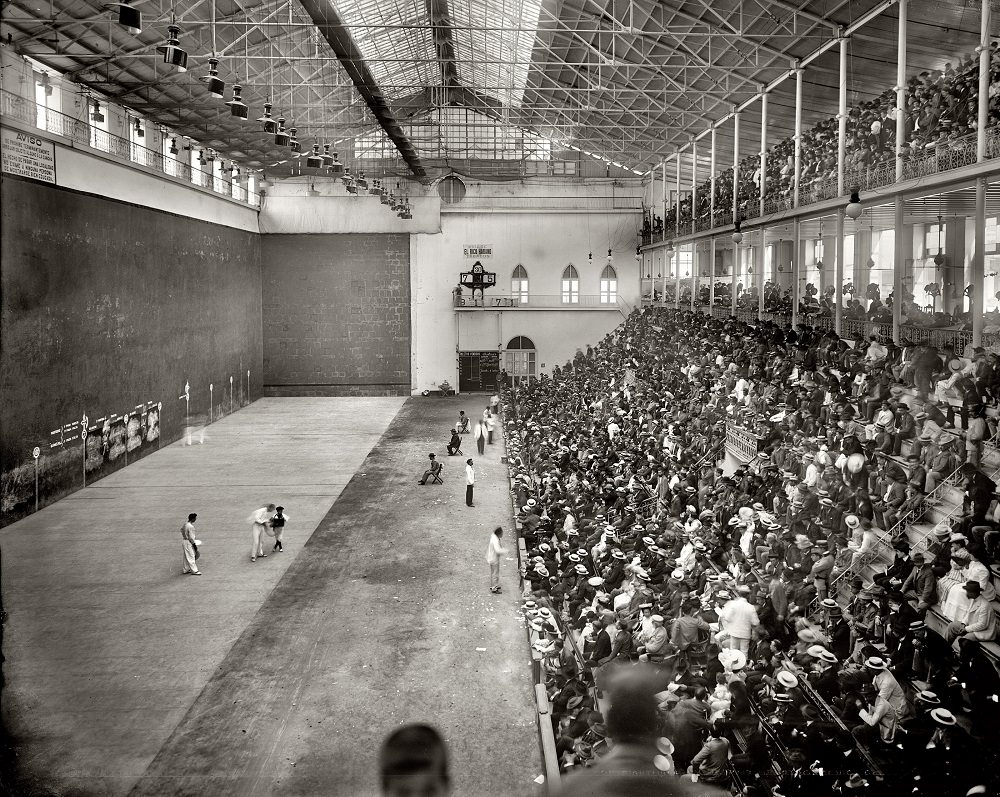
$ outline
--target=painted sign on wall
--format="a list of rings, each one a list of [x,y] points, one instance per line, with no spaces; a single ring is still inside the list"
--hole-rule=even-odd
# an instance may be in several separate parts
[[[478,259],[487,258],[491,258],[493,255],[492,247],[485,245],[466,245],[463,250],[465,258],[474,258]]]
[[[2,168],[3,172],[33,179],[52,184],[56,184],[55,167],[55,152],[53,143],[31,134],[5,128],[2,131]]]

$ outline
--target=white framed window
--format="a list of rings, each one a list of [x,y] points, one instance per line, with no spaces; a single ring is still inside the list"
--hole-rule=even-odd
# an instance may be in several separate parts
[[[579,273],[571,263],[563,270],[561,281],[561,299],[563,304],[578,304],[580,300],[579,289]]]
[[[521,378],[533,378],[536,374],[536,354],[535,345],[531,339],[524,336],[517,336],[509,341],[504,356],[504,368],[510,376],[516,379]]]
[[[529,300],[529,285],[528,274],[524,266],[519,263],[513,271],[511,281],[511,296],[521,304],[527,304]]]
[[[605,266],[602,272],[600,279],[600,302],[603,304],[613,304],[617,302],[617,273],[610,263]]]

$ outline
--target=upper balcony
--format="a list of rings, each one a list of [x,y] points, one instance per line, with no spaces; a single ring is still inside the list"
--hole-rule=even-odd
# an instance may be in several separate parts
[[[616,293],[612,294],[532,294],[526,296],[494,295],[488,294],[482,299],[466,294],[453,294],[453,305],[456,310],[465,311],[493,310],[498,311],[534,311],[545,310],[594,311],[619,312],[626,316],[634,308],[634,304],[629,302]]]

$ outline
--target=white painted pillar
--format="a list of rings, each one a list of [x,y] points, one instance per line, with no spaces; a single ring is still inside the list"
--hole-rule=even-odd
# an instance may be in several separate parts
[[[765,202],[767,191],[766,173],[767,163],[767,136],[768,114],[768,94],[762,91],[761,98],[761,118],[760,141],[760,160],[759,164],[760,178],[759,215],[763,216],[765,212]]]
[[[972,340],[973,346],[981,346],[984,322],[984,315],[986,304],[986,298],[984,294],[985,257],[984,253],[985,243],[986,179],[981,177],[976,180],[976,198],[974,248],[972,263],[972,278],[971,283],[973,292],[970,307],[970,313],[972,317]]]
[[[802,104],[803,76],[804,70],[796,67],[795,73],[796,79],[795,98],[794,133],[794,161],[793,184],[793,207],[799,207],[800,199],[801,148],[802,140]]]
[[[711,228],[714,229],[716,225],[716,210],[715,201],[717,180],[716,147],[716,135],[717,129],[714,125],[711,127],[710,138],[711,153],[710,156],[710,189],[711,193],[710,202]]]
[[[737,109],[734,113],[734,139],[733,162],[733,197],[732,220],[734,224],[739,218],[739,172],[740,150],[740,113]]]
[[[893,340],[898,345],[900,341],[900,329],[902,313],[903,274],[905,266],[904,255],[905,251],[904,238],[908,231],[904,227],[904,201],[901,195],[896,194],[894,201],[894,222],[895,232],[894,237],[892,331]]]
[[[905,137],[906,103],[905,91],[906,87],[907,39],[907,16],[908,0],[898,0],[897,76],[896,81],[896,116],[895,178],[898,183],[903,177],[903,169]],[[898,334],[897,326],[895,322],[896,313],[894,311],[894,334]],[[901,234],[901,228],[897,227],[896,235]],[[897,292],[897,304],[899,298]]]
[[[991,25],[991,2],[982,1],[980,43],[977,49],[979,53],[978,115],[977,140],[977,161],[982,163],[986,158],[986,133],[988,122],[990,77],[991,43],[990,29]],[[985,310],[985,303],[978,305]],[[978,302],[980,298],[979,294],[975,294]]]

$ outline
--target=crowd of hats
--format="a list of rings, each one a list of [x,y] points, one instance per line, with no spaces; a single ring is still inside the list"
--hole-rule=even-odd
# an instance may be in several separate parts
[[[553,722],[563,766],[587,762],[603,743],[603,721],[592,690],[611,665],[597,665],[590,655],[601,628],[616,632],[613,665],[628,666],[653,626],[662,622],[671,631],[662,701],[665,736],[673,741],[675,764],[694,755],[675,727],[674,710],[704,704],[705,714],[738,727],[742,735],[764,734],[780,767],[794,769],[801,760],[826,762],[826,786],[848,789],[848,779],[870,775],[847,728],[860,722],[859,711],[874,701],[872,678],[881,669],[906,670],[900,648],[911,656],[926,635],[923,622],[900,611],[904,602],[896,584],[870,586],[844,611],[835,599],[816,595],[813,567],[828,556],[847,569],[875,529],[876,507],[869,488],[882,471],[857,415],[866,408],[828,385],[836,399],[824,409],[811,379],[793,384],[794,346],[774,329],[663,308],[647,308],[632,314],[597,346],[578,353],[571,362],[505,396],[508,452],[514,501],[526,550],[524,612],[548,677]],[[727,478],[717,466],[729,421],[762,419],[767,453],[759,470],[743,467]],[[761,622],[747,654],[728,648],[724,630],[714,624],[725,605],[742,597],[754,604]],[[684,614],[714,623],[695,655],[678,656],[673,634]],[[927,721],[946,726],[951,711],[938,704]],[[886,635],[895,611],[907,620],[894,639]],[[755,774],[764,777],[771,762],[756,760]],[[953,794],[964,781],[955,778],[942,793]],[[883,429],[889,423],[875,411],[872,418]],[[900,786],[897,779],[879,776],[879,782]],[[748,376],[758,391],[738,382]]]
[[[978,54],[971,54],[953,66],[950,62],[940,71],[925,71],[911,77],[906,84],[904,157],[912,157],[936,148],[952,146],[958,139],[975,131],[978,119]],[[878,96],[848,110],[846,171],[849,175],[857,170],[891,162],[895,156],[896,116],[896,92],[888,89]],[[804,192],[813,186],[837,180],[838,122],[834,115],[802,134],[800,174],[800,190]],[[791,197],[793,190],[795,139],[790,136],[771,146],[767,154],[766,190],[769,196]],[[740,161],[738,216],[746,218],[756,217],[754,209],[760,198],[760,160],[751,154]],[[690,196],[680,202],[680,222],[682,230],[695,219],[708,222],[711,209],[711,180],[697,186],[694,213]],[[732,206],[732,168],[719,173],[715,181],[715,208],[728,214]],[[991,45],[991,95],[1000,88],[1000,50],[994,41]],[[1000,108],[991,101],[989,123],[994,126],[1000,118]],[[673,227],[676,217],[676,207],[666,211],[667,227]]]

